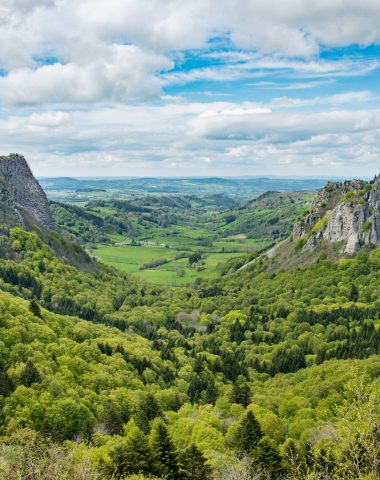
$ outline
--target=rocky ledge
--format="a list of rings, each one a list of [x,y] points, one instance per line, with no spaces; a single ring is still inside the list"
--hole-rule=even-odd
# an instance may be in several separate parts
[[[295,223],[293,230],[293,239],[304,249],[314,249],[321,241],[336,242],[342,242],[344,253],[353,254],[365,245],[374,244],[380,245],[380,175],[370,182],[355,180],[338,183],[328,183],[317,195],[308,212],[305,212],[304,216]]]
[[[0,156],[0,207],[4,210],[6,209],[13,212],[16,221],[24,225],[34,221],[44,228],[49,229],[53,227],[53,221],[46,195],[32,173],[27,162],[23,156],[16,154],[11,154],[7,156]]]

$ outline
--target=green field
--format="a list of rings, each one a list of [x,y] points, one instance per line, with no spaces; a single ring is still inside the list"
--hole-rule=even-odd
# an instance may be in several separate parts
[[[175,259],[179,252],[176,250],[167,248],[143,246],[131,246],[99,246],[93,250],[93,254],[99,258],[105,264],[136,275],[150,282],[158,284],[179,286],[193,283],[198,278],[204,279],[214,277],[218,275],[218,264],[224,263],[231,258],[241,255],[239,252],[229,253],[205,253],[203,260],[205,268],[199,271],[195,268],[189,266],[188,258]],[[141,269],[142,265],[159,259],[165,259],[169,262],[154,268]]]

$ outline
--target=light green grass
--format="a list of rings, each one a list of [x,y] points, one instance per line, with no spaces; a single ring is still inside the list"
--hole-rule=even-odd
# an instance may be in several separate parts
[[[187,257],[175,260],[178,251],[171,249],[157,247],[135,246],[100,246],[93,250],[94,255],[98,256],[101,260],[105,264],[126,272],[134,274],[150,282],[163,285],[173,285],[177,286],[181,285],[192,284],[198,278],[204,279],[213,278],[219,275],[218,268],[218,264],[226,262],[229,259],[241,254],[239,253],[210,253],[205,255],[204,261],[206,268],[200,271],[189,266]],[[169,262],[153,269],[139,270],[143,264],[165,257]],[[178,271],[184,272],[183,276],[178,276]]]

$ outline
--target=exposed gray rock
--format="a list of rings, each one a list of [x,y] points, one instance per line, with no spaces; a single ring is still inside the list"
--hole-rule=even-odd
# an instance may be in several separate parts
[[[343,242],[343,252],[351,254],[357,252],[363,245],[374,244],[380,244],[380,175],[370,183],[359,180],[348,181],[341,183],[330,183],[318,193],[311,207],[311,213],[307,214],[294,225],[293,232],[293,239],[303,238],[306,240],[304,249],[314,249],[321,241],[336,242]]]
[[[45,194],[41,187],[34,177],[24,157],[17,154],[11,154],[7,156],[0,156],[0,203],[4,208],[8,208],[12,210],[18,222],[24,224],[27,216],[31,217],[35,221],[39,223],[42,227],[49,229],[53,227],[53,219],[49,208],[49,204]]]

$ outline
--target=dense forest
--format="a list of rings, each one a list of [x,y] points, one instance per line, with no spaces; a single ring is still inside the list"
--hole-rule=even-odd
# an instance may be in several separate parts
[[[37,234],[3,226],[0,267],[0,386],[1,478],[75,479],[118,478],[206,479],[305,478],[376,479],[379,475],[380,318],[379,313],[380,250],[368,250],[348,259],[330,259],[321,253],[315,263],[287,270],[276,269],[271,259],[261,259],[242,271],[188,287],[170,289],[151,285],[134,277],[99,266],[91,274],[75,269],[56,257],[49,246]]]

